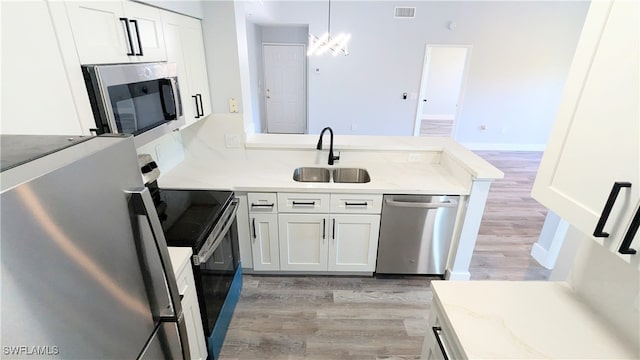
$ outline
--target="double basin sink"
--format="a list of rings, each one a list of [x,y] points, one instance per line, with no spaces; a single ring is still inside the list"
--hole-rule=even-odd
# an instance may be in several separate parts
[[[369,174],[366,169],[356,168],[337,168],[330,170],[325,168],[305,167],[299,167],[294,170],[293,176],[293,180],[299,182],[314,182],[327,183],[333,180],[334,183],[367,183],[371,181]]]

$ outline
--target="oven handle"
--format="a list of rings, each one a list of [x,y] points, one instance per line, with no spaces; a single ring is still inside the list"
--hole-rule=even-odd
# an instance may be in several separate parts
[[[233,199],[231,203],[221,218],[224,219],[224,224],[221,230],[211,235],[198,254],[194,258],[194,265],[199,265],[207,262],[213,253],[219,245],[236,219],[238,208],[238,199]]]

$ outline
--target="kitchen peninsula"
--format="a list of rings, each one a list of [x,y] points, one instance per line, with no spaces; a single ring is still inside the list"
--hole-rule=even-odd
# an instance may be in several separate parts
[[[460,199],[452,243],[446,268],[446,277],[450,279],[469,279],[468,268],[491,181],[504,177],[502,172],[449,138],[433,138],[335,135],[334,152],[341,157],[332,167],[327,162],[329,139],[325,139],[325,150],[316,150],[317,135],[279,135],[251,134],[244,137],[241,115],[215,114],[183,131],[184,160],[160,177],[159,185],[166,188],[234,190],[242,202],[238,216],[241,258],[244,268],[252,268],[250,224],[247,215],[246,192],[358,194],[406,194],[459,195]],[[295,168],[308,167],[336,168],[353,167],[366,169],[372,178],[368,183],[297,182],[291,177]],[[244,142],[236,141],[246,137]]]

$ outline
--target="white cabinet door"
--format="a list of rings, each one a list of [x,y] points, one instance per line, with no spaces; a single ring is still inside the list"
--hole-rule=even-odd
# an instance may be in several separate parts
[[[279,237],[280,259],[280,269],[286,271],[327,271],[328,249],[328,216],[324,214],[278,214]]]
[[[160,12],[157,8],[140,4],[130,1],[123,1],[124,12],[129,20],[131,36],[137,56],[134,61],[148,62],[155,61],[166,61],[167,57],[165,49],[165,43]]]
[[[166,11],[162,11],[161,15],[165,34],[165,41],[168,61],[178,63],[178,78],[182,103],[185,116],[185,125],[191,125],[211,113],[210,98],[202,31],[200,20]]]
[[[186,67],[190,85],[189,92],[189,96],[195,96],[199,99],[200,114],[200,118],[205,117],[211,113],[211,104],[209,88],[209,84],[204,47],[204,43],[201,22],[200,20],[187,17],[184,17],[182,27],[182,41],[184,46]]]
[[[22,1],[2,2],[1,25],[2,79],[1,83],[2,97],[2,107],[0,133],[5,134],[75,135],[82,134],[80,121],[76,111],[69,82],[47,4],[44,0],[38,1]]]
[[[205,340],[199,305],[195,289],[195,285],[192,278],[190,286],[185,293],[181,303],[183,310],[183,314],[187,331],[187,336],[189,343],[189,347],[191,359],[200,359],[204,360],[207,359],[208,351]],[[184,271],[191,271],[190,266]]]
[[[250,229],[252,241],[253,267],[254,270],[280,270],[278,230],[278,218],[276,214],[250,214]]]
[[[380,222],[380,215],[331,215],[330,222],[329,260],[328,271],[362,271],[371,272],[375,271],[378,239]]]
[[[165,49],[160,12],[157,8],[128,1],[66,1],[67,12],[81,64],[94,64],[163,61],[167,59]]]
[[[70,1],[66,3],[68,18],[71,25],[78,54],[81,64],[122,63],[130,62],[130,52],[126,30],[125,23],[121,18],[125,18],[122,2],[118,1]]]
[[[613,2],[592,2],[566,83],[562,104],[532,192],[533,197],[586,234],[593,234],[611,190],[615,182],[628,182],[632,186],[628,188],[622,188],[603,231],[610,233],[609,238],[597,238],[600,243],[617,252],[620,241],[626,230],[640,198],[640,132],[638,52],[639,36],[638,22],[639,6],[636,1],[617,1]]]

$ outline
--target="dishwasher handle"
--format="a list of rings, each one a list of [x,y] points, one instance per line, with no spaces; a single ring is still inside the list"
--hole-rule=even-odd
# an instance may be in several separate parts
[[[409,202],[397,201],[386,199],[385,204],[389,206],[409,208],[422,208],[426,209],[445,208],[453,208],[457,207],[458,203],[456,200],[450,200],[442,202],[430,202],[426,203],[420,202]]]

